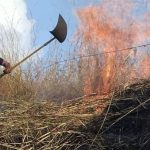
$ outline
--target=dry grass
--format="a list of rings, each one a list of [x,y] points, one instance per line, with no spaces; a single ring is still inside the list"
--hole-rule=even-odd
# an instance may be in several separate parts
[[[89,150],[112,149],[124,149],[144,148],[147,150],[149,147],[149,123],[148,119],[149,115],[150,84],[149,80],[145,80],[128,86],[124,89],[120,90],[109,96],[84,96],[60,104],[49,101],[37,102],[26,101],[20,99],[16,100],[1,101],[0,127],[1,127],[0,145],[2,150],[9,149],[32,150],[36,149],[37,150],[84,150],[91,149]]]
[[[81,141],[82,140],[87,138],[87,135],[78,131],[77,128],[80,126],[84,126],[87,122],[94,114],[87,108],[81,100],[79,103],[58,105],[54,103],[50,102],[33,103],[25,101],[20,99],[20,100],[5,101],[1,101],[1,113],[0,117],[1,123],[0,122],[1,132],[0,141],[1,149],[53,149],[51,150],[58,149],[69,149],[74,146],[74,149],[79,149],[76,147],[80,147]],[[89,139],[82,144],[88,145]],[[76,144],[77,140],[80,144]]]

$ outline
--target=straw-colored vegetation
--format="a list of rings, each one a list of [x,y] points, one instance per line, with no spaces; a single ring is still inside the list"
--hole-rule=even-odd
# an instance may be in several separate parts
[[[142,148],[149,149],[149,104],[150,80],[144,80],[126,87],[125,89],[117,91],[108,96],[85,96],[59,104],[55,102],[47,101],[39,102],[31,101],[30,99],[26,100],[19,98],[15,99],[1,100],[0,127],[1,127],[0,146],[2,150],[8,149],[33,150],[78,150],[84,150],[88,149],[92,150],[109,149],[127,149]]]
[[[86,137],[85,135],[76,129],[80,125],[84,126],[88,119],[92,116],[92,112],[88,112],[83,106],[79,108],[79,104],[56,105],[56,104],[51,102],[47,102],[33,103],[18,99],[19,100],[5,101],[1,102],[1,125],[0,123],[1,129],[1,137],[0,135],[1,143],[1,149],[8,149],[6,148],[15,149],[53,149],[61,149],[66,147],[67,150],[70,147],[77,147],[80,145],[77,143],[73,143],[72,139],[77,140],[81,139]]]

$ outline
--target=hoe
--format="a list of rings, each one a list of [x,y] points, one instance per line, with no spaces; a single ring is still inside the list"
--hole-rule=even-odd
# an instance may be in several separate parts
[[[66,39],[67,33],[67,25],[64,19],[60,14],[58,20],[58,21],[56,26],[53,31],[50,31],[50,32],[53,36],[53,38],[49,40],[42,45],[30,54],[17,63],[13,66],[12,65],[11,71],[15,69],[15,68],[21,64],[33,55],[46,46],[50,43],[55,39],[56,39],[61,43]],[[7,74],[4,73],[0,75],[0,79],[1,78],[5,75]]]

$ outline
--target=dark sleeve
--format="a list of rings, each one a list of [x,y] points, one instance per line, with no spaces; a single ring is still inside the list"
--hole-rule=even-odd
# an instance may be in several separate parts
[[[0,59],[0,65],[2,65],[4,60],[1,58]]]

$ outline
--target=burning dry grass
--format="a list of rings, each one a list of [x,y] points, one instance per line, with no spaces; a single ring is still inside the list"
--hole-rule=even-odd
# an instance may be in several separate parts
[[[24,149],[22,150],[31,149],[44,150],[48,149],[55,150],[72,150],[74,149],[79,150],[96,149],[94,150],[107,149],[149,149],[150,147],[149,137],[150,132],[149,127],[149,119],[150,115],[149,111],[150,93],[150,80],[144,80],[134,84],[128,86],[124,89],[116,92],[110,97],[97,97],[93,96],[89,97],[85,96],[63,104],[59,105],[55,103],[49,102],[32,103],[29,101],[19,100],[9,101],[1,101],[1,105],[0,126],[1,130],[0,143],[2,150],[9,149]]]
[[[79,28],[77,34],[81,39],[80,44],[81,42],[80,54],[85,55],[92,54],[93,56],[86,59],[81,59],[81,64],[82,68],[87,68],[81,71],[82,78],[85,85],[84,88],[84,93],[87,94],[94,92],[101,94],[108,93],[113,90],[120,85],[139,77],[142,78],[146,78],[150,76],[150,70],[148,66],[150,60],[149,53],[149,48],[147,47],[128,49],[125,48],[136,46],[142,43],[147,43],[150,38],[148,25],[150,21],[149,17],[149,10],[145,11],[142,13],[136,14],[141,7],[141,3],[146,7],[146,2],[141,2],[127,0],[112,0],[114,1],[106,0],[102,0],[99,5],[93,6],[89,6],[79,9],[77,13],[79,20]],[[121,49],[127,49],[123,51],[118,51]]]

